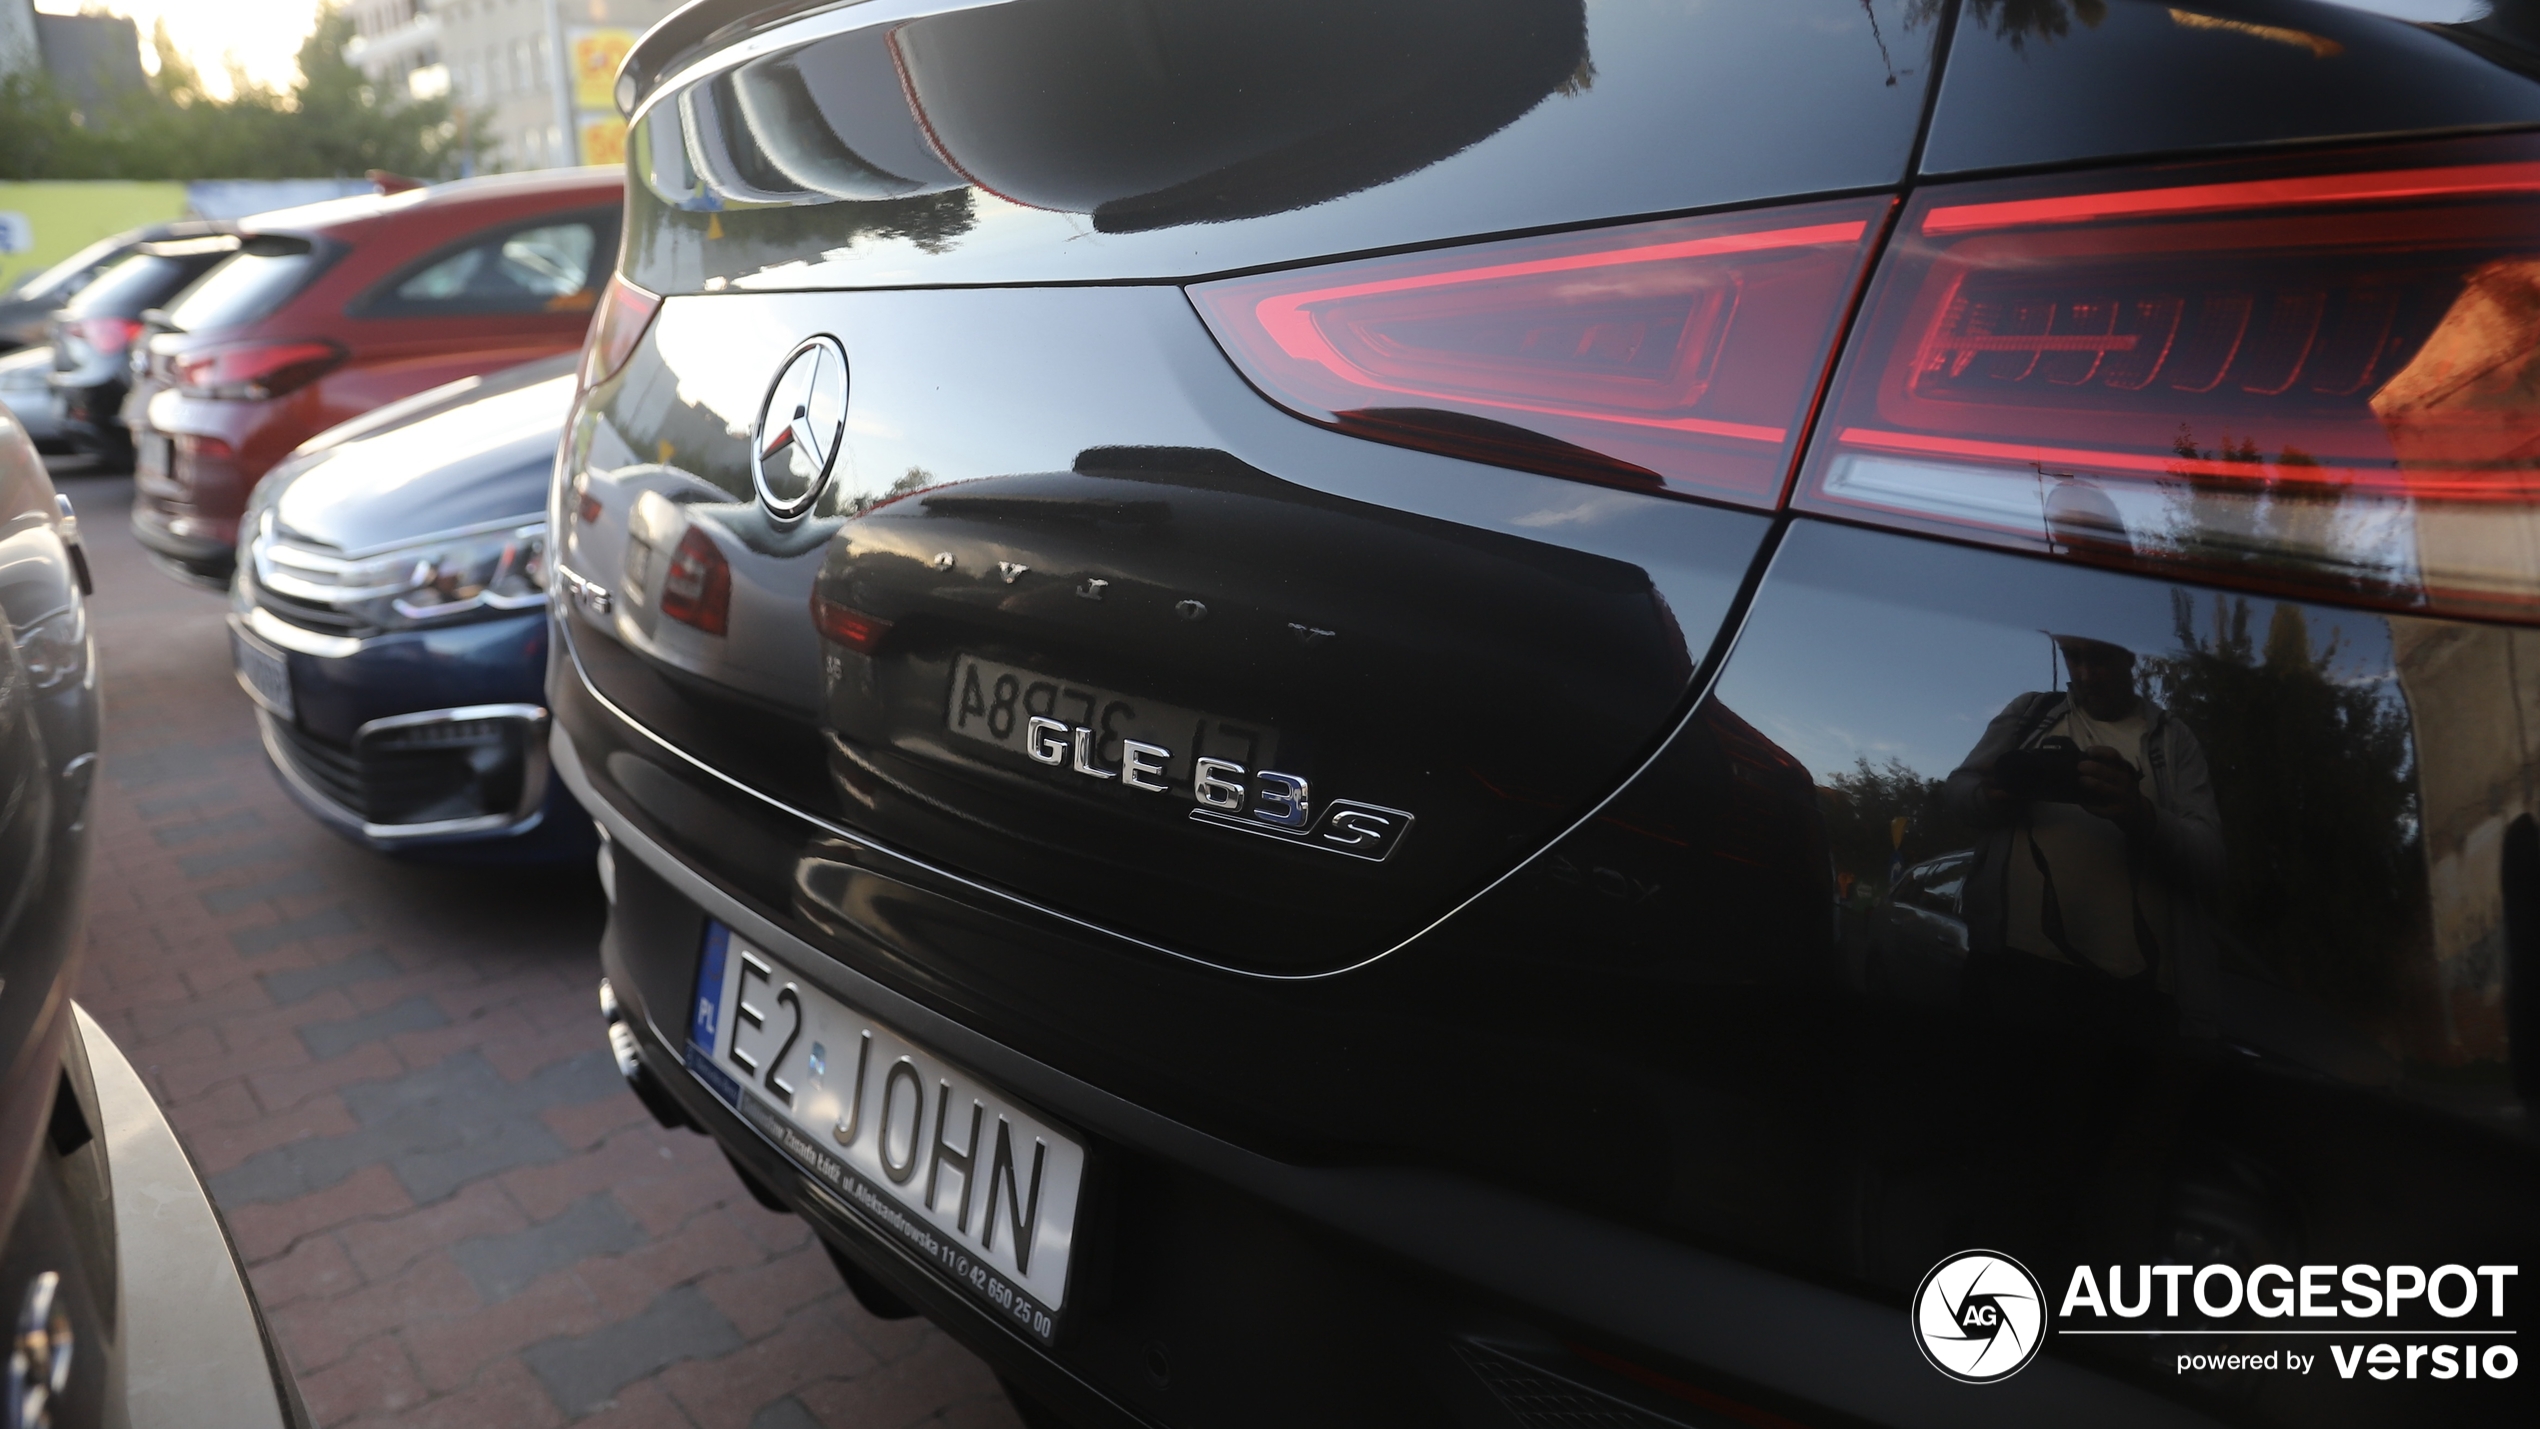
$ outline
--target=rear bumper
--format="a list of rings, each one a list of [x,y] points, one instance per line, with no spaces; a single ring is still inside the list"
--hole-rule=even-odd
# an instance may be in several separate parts
[[[1180,1122],[993,1040],[799,939],[683,863],[596,789],[564,725],[552,735],[557,769],[611,839],[615,900],[601,955],[645,1074],[744,1168],[848,1256],[1053,1408],[1084,1424],[1511,1424],[1526,1393],[1578,1394],[1581,1405],[1658,1423],[1716,1423],[1688,1401],[1588,1358],[1667,1366],[1659,1375],[1750,1387],[1760,1404],[1827,1405],[1866,1421],[1909,1425],[2207,1423],[2143,1391],[2052,1361],[1975,1395],[1930,1373],[1911,1345],[1901,1310],[1450,1173],[1412,1166],[1318,1165],[1273,1158]],[[1050,1351],[1030,1342],[943,1282],[787,1158],[686,1071],[679,1033],[704,918],[717,918],[839,995],[1091,1133],[1093,1162],[1066,1333]],[[933,896],[905,885],[893,889],[914,927]]]
[[[132,448],[131,435],[122,422],[121,411],[129,386],[119,378],[90,385],[55,384],[54,388],[59,400],[62,419],[73,441],[85,450],[128,454]]]
[[[158,507],[146,494],[136,494],[131,525],[134,537],[172,576],[211,589],[226,589],[235,567],[234,543],[216,536],[177,530],[175,517]]]
[[[309,432],[274,420],[277,403],[191,398],[145,379],[124,400],[118,415],[138,458],[134,505],[134,533],[177,577],[203,584],[226,584],[234,568],[239,519],[255,481]],[[154,447],[164,458],[164,465],[153,469]]]
[[[259,1308],[221,1217],[140,1076],[99,1025],[77,1008],[79,1037],[94,1083],[110,1175],[119,1267],[117,1355],[123,1370],[121,1395],[131,1429],[181,1429],[214,1423],[246,1429],[304,1429],[311,1421]]]

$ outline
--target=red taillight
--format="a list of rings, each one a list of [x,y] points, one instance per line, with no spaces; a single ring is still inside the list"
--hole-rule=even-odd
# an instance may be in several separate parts
[[[865,655],[874,654],[893,623],[858,610],[835,603],[815,594],[811,602],[814,625],[823,637]]]
[[[104,355],[122,352],[143,329],[142,323],[129,318],[108,316],[65,320],[60,327],[62,335],[83,344],[95,354]]]
[[[2540,610],[2540,575],[2525,528],[2540,492],[2540,144],[2519,137],[2381,151],[2368,166],[2325,158],[2171,169],[2145,187],[2107,192],[2105,175],[1950,186],[1920,193],[1904,213],[1816,432],[1795,503],[1804,509],[2115,563],[2169,566],[2243,584],[2361,598],[2396,607],[2529,615]]]
[[[713,635],[727,634],[731,591],[731,573],[727,558],[703,530],[691,525],[675,549],[666,574],[659,603],[660,614]]]
[[[224,344],[180,350],[171,355],[170,369],[175,384],[190,395],[224,399],[263,400],[298,389],[343,362],[346,352],[330,341],[267,340]]]
[[[614,375],[633,353],[663,299],[613,274],[597,306],[587,339],[578,381],[584,391]]]
[[[1235,364],[1276,403],[1352,435],[1571,478],[1769,506],[1779,498],[1800,427],[1826,373],[1836,331],[1891,201],[1860,199],[1482,245],[1203,284],[1188,291]]]

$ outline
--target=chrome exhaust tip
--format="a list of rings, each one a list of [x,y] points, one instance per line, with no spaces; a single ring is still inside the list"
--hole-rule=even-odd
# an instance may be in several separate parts
[[[665,1128],[703,1131],[643,1061],[636,1036],[607,977],[599,981],[598,996],[601,1013],[607,1025],[609,1045],[618,1070],[644,1108]]]

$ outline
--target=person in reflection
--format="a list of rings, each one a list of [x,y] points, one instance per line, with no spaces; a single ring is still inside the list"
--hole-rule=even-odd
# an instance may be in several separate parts
[[[2004,707],[1948,782],[1946,796],[1957,815],[1983,831],[1965,893],[1970,955],[1964,995],[1988,1011],[2025,1020],[2091,1024],[2122,1036],[2173,1027],[2209,1032],[2211,943],[2201,911],[2204,893],[2218,881],[2224,855],[2218,813],[2204,752],[2191,730],[2139,690],[2133,650],[2079,635],[2054,635],[2069,676],[2067,690],[2023,693]]]

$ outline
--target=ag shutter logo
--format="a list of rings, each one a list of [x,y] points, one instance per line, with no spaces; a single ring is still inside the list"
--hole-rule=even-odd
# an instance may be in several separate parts
[[[1987,1250],[1968,1250],[1945,1259],[1925,1275],[1912,1300],[1910,1318],[1917,1345],[1935,1369],[1962,1382],[1982,1384],[2005,1379],[2029,1365],[2045,1339],[2047,1309],[2041,1284],[2013,1257]]]

